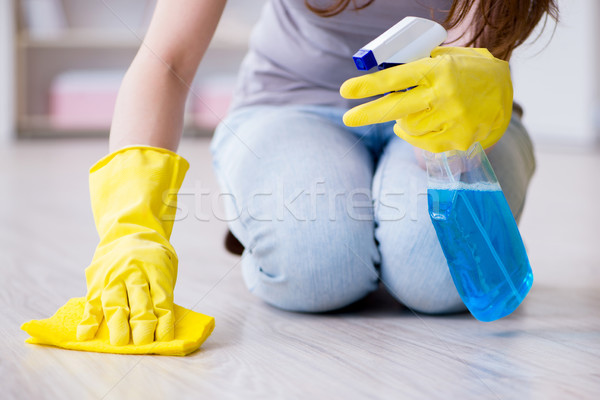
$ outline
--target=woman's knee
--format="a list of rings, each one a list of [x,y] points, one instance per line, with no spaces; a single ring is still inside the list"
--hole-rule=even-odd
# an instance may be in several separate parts
[[[435,231],[428,220],[419,220],[398,225],[393,234],[381,234],[392,227],[383,225],[383,232],[379,231],[380,251],[382,260],[381,269],[381,280],[389,292],[400,302],[414,311],[431,314],[442,314],[460,311],[466,309],[453,282],[446,260],[438,241]]]
[[[416,312],[431,314],[443,314],[461,311],[466,309],[454,285],[444,260],[444,264],[437,268],[432,268],[431,265],[421,265],[408,263],[400,269],[409,269],[423,271],[419,274],[412,273],[407,273],[405,277],[399,274],[391,275],[387,274],[382,276],[382,281],[387,289],[397,300],[408,308]]]
[[[273,306],[290,311],[309,312],[323,312],[342,308],[360,299],[378,287],[378,276],[374,266],[377,261],[377,251],[371,235],[355,234],[344,229],[332,229],[333,221],[320,228],[296,227],[274,235],[276,242],[270,242],[268,237],[263,237],[254,243],[253,248],[247,249],[243,263],[243,277],[250,291]],[[366,239],[360,240],[360,235]]]
[[[406,307],[413,311],[428,314],[444,314],[457,312],[467,310],[451,280],[445,278],[440,278],[429,276],[424,276],[422,281],[405,284],[394,284],[386,285],[393,296]]]
[[[487,155],[502,189],[508,203],[516,220],[519,221],[521,215],[524,207],[527,192],[530,181],[534,173],[536,166],[532,143],[528,134],[519,117],[514,115],[504,135],[497,144],[490,149]]]

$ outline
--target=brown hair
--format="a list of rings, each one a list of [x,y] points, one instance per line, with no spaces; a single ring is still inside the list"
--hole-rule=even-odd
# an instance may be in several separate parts
[[[540,20],[545,16],[544,26],[549,15],[553,20],[558,21],[558,11],[557,0],[453,0],[450,8],[447,12],[446,18],[442,23],[446,29],[452,29],[468,20],[472,12],[472,25],[468,33],[470,36],[466,46],[485,47],[495,56],[502,59],[508,60],[515,48],[524,43]],[[323,17],[330,17],[338,14],[348,7],[351,1],[356,10],[369,6],[375,0],[365,0],[359,4],[356,0],[337,0],[329,7],[319,8],[309,4],[309,0],[305,0],[305,4],[310,10]]]
[[[308,9],[322,17],[331,17],[336,15],[340,13],[347,8],[351,1],[352,1],[355,10],[359,10],[365,8],[369,5],[375,1],[373,0],[365,0],[362,4],[358,4],[356,0],[338,0],[333,4],[329,7],[321,8],[313,6],[309,3],[309,0],[305,0],[305,4]]]

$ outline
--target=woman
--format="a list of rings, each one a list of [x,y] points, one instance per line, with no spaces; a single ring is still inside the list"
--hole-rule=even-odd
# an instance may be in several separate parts
[[[230,229],[246,248],[242,268],[244,279],[250,290],[268,303],[286,310],[313,312],[333,310],[355,302],[377,288],[379,279],[401,303],[417,311],[429,313],[455,312],[464,308],[450,277],[447,265],[426,211],[425,172],[417,160],[422,148],[435,151],[466,147],[478,140],[485,146],[516,219],[520,215],[534,162],[531,144],[517,112],[512,110],[512,89],[507,61],[513,49],[524,41],[544,14],[557,15],[553,0],[510,1],[480,0],[369,0],[364,2],[345,0],[272,0],[265,8],[250,40],[250,50],[242,66],[234,103],[228,117],[219,125],[212,143],[215,170],[227,198]],[[173,195],[180,188],[188,163],[174,152],[179,142],[187,90],[221,15],[225,1],[160,0],[144,42],[123,81],[111,129],[110,154],[95,165],[90,174],[92,206],[101,241],[86,273],[88,290],[85,314],[77,330],[79,341],[93,338],[103,317],[107,319],[111,344],[142,343],[173,338],[173,294],[178,260],[169,240],[175,206]],[[407,15],[445,20],[450,35],[447,48],[435,49],[431,58],[357,78],[351,57],[355,51]],[[410,87],[418,88],[384,97],[368,102],[365,98]]]

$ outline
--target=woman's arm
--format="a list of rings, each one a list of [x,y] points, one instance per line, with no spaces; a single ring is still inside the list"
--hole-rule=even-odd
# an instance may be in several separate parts
[[[211,40],[227,0],[159,0],[156,7],[149,29],[137,54],[126,74],[119,91],[110,133],[110,152],[131,145],[147,145],[164,148],[175,151],[178,146],[183,126],[184,107],[188,91],[198,66]]]

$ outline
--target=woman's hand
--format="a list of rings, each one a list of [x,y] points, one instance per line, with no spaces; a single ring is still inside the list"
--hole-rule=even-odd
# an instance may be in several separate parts
[[[132,337],[134,345],[142,345],[156,341],[168,341],[174,338],[174,312],[173,293],[176,279],[177,257],[171,246],[162,244],[138,234],[115,239],[111,243],[98,246],[93,262],[86,270],[86,277],[88,290],[83,318],[78,327],[77,336],[79,340],[93,339],[103,318],[105,318],[109,331],[111,345],[127,345]]]
[[[493,57],[486,49],[452,47],[438,47],[432,51],[431,57],[347,80],[339,89],[343,98],[356,99],[389,93],[384,96],[349,110],[344,116],[344,123],[349,126],[358,126],[395,120],[394,132],[410,144],[432,152],[441,152],[454,149],[467,150],[474,142],[480,142],[483,148],[488,148],[497,142],[506,130],[511,118],[513,92],[508,63]]]
[[[100,240],[91,264],[86,270],[87,292],[84,313],[77,329],[77,340],[94,339],[103,317],[107,322],[111,345],[126,345],[132,339],[134,344],[145,344],[155,341],[170,341],[174,336],[173,292],[176,280],[178,259],[169,241],[176,213],[176,196],[188,168],[187,160],[167,150],[145,146],[136,146],[120,150],[105,157],[93,166],[90,172],[90,192],[93,214]]]

